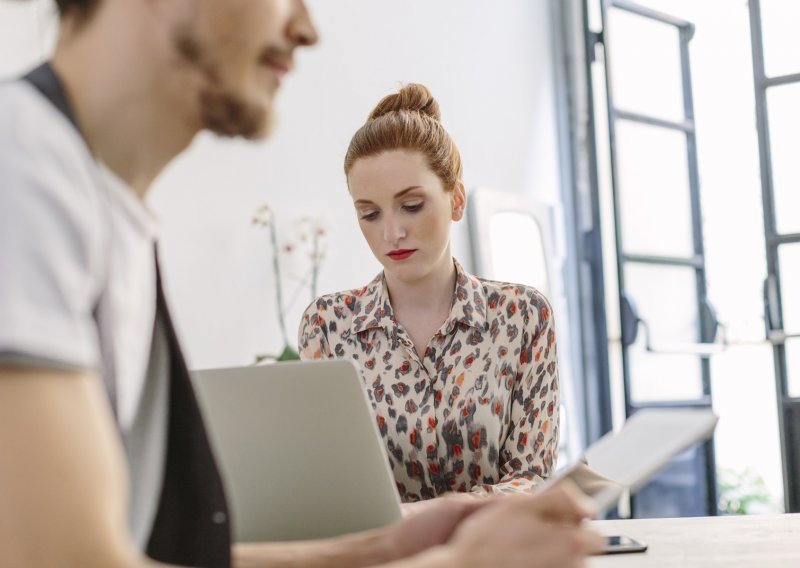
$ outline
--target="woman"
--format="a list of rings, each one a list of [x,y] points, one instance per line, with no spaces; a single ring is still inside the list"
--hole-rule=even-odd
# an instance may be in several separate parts
[[[450,226],[463,218],[466,202],[459,151],[440,123],[439,106],[426,87],[413,83],[380,101],[365,124],[355,133],[346,155],[344,169],[362,233],[384,270],[364,288],[321,296],[305,311],[298,334],[301,358],[351,358],[358,363],[396,479],[401,498],[406,502],[429,499],[450,491],[480,494],[529,490],[551,474],[557,457],[559,392],[554,324],[548,299],[531,287],[485,280],[467,273],[451,255]]]

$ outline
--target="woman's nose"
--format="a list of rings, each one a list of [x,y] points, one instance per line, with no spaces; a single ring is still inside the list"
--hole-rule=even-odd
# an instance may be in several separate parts
[[[396,217],[387,216],[385,219],[384,230],[384,237],[387,242],[395,244],[407,235],[402,225]]]

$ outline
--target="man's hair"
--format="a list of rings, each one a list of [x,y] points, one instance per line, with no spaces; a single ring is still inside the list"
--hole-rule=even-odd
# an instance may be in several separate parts
[[[425,85],[411,83],[404,86],[399,92],[384,97],[371,112],[367,121],[353,136],[345,157],[344,168],[346,176],[358,159],[375,156],[387,151],[396,150],[418,151],[424,155],[431,170],[438,176],[446,190],[452,190],[461,180],[463,171],[460,154],[455,144],[440,122],[440,114],[439,105]]]
[[[102,0],[56,0],[59,11],[62,16],[68,15],[83,18],[87,18]]]

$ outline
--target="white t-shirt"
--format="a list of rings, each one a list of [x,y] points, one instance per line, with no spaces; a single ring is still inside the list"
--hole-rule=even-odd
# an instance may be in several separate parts
[[[0,361],[96,371],[108,388],[128,456],[132,486],[130,527],[141,549],[146,545],[160,494],[165,460],[168,356],[161,333],[154,334],[156,295],[154,248],[157,226],[144,204],[126,184],[92,157],[78,130],[40,92],[23,80],[0,85]]]

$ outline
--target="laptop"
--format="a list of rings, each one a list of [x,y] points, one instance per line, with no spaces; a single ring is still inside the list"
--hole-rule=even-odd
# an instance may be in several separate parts
[[[400,502],[389,462],[355,363],[343,360],[323,360],[197,371],[193,373],[194,385],[224,482],[231,511],[234,537],[237,542],[282,541],[328,537],[387,525],[401,518]]]

